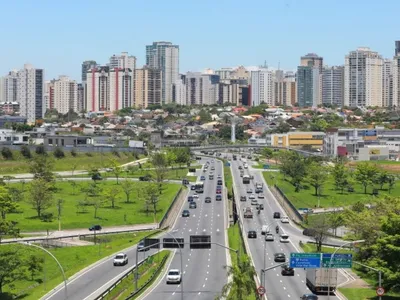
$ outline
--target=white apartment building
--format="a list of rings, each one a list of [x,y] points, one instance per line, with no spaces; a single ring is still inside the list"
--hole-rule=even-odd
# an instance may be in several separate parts
[[[363,47],[349,53],[345,58],[344,89],[344,106],[356,107],[383,106],[382,95],[382,77],[383,59],[378,53],[370,50],[371,48]]]
[[[171,103],[173,99],[173,95],[172,90],[173,85],[179,78],[179,46],[173,44],[169,42],[159,41],[161,42],[155,42],[151,45],[146,45],[146,65],[151,68],[160,69],[163,75],[162,78],[162,103]]]
[[[114,55],[110,57],[109,62],[109,67],[111,68],[130,69],[134,71],[136,67],[136,58],[137,57],[128,55],[128,52],[122,52],[121,55]]]
[[[400,56],[395,56],[393,60],[393,66],[392,70],[393,74],[392,83],[393,88],[392,91],[392,103],[389,105],[399,107],[400,103]]]
[[[274,95],[275,99],[274,101],[275,105],[279,105],[292,106],[297,102],[297,88],[296,77],[293,72],[288,72],[284,73],[283,71],[277,71],[274,80]]]
[[[219,87],[219,76],[212,74],[203,74],[199,72],[188,72],[186,75],[186,97],[187,105],[210,105],[218,103]]]
[[[35,69],[32,65],[26,64],[22,70],[18,71],[17,90],[17,101],[20,105],[20,115],[26,117],[28,123],[35,123],[36,119],[42,119],[45,111],[44,92],[44,69]]]
[[[261,68],[256,71],[251,71],[251,77],[250,81],[251,89],[250,95],[251,101],[251,106],[257,106],[263,103],[273,106],[275,104],[274,101],[274,75],[273,71],[271,71],[265,68]]]
[[[322,73],[322,104],[326,104],[335,105],[340,107],[343,105],[344,89],[344,66],[334,66],[330,67],[324,66]]]
[[[17,84],[18,76],[17,71],[12,71],[7,75],[5,76],[0,78],[0,101],[3,102],[16,102],[17,100]]]
[[[50,96],[52,108],[56,109],[60,113],[67,114],[71,108],[75,112],[79,111],[78,110],[77,84],[75,80],[71,80],[68,76],[59,76],[59,79],[52,82],[52,87],[49,88],[53,90],[53,95]]]
[[[187,105],[186,90],[186,76],[184,75],[182,75],[180,79],[179,79],[174,83],[173,90],[174,100],[176,104],[183,105]]]
[[[382,73],[382,106],[387,107],[391,106],[391,105],[393,101],[393,61],[389,59],[385,59],[383,62]]]

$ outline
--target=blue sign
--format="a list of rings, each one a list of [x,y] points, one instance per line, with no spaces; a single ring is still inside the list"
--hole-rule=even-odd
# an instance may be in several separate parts
[[[227,163],[224,165],[229,167],[230,165],[230,163],[229,162],[225,162]]]
[[[320,268],[321,264],[321,254],[319,253],[291,253],[290,256],[290,267],[295,268]]]
[[[322,267],[327,268],[351,268],[352,266],[352,254],[348,254],[336,253],[332,259],[332,254],[330,253],[324,253],[322,257]]]

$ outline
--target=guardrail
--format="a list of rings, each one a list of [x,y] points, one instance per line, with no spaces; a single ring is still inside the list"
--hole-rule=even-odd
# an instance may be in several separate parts
[[[162,228],[164,224],[167,219],[172,208],[179,197],[181,193],[182,189],[182,187],[181,187],[175,196],[172,202],[168,208],[168,210],[167,210],[159,223],[159,228]]]
[[[296,217],[302,221],[303,221],[303,217],[299,212],[297,209],[292,203],[286,196],[284,192],[275,184],[274,185],[274,186],[277,191],[282,198],[296,216]]]

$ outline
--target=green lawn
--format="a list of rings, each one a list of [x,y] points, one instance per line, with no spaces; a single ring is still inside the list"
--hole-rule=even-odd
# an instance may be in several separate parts
[[[253,165],[252,167],[258,169],[264,169],[264,165],[266,164],[269,165],[269,169],[279,169],[279,165],[278,165],[271,163],[258,163],[257,165]]]
[[[156,254],[149,256],[145,263],[140,266],[138,272],[139,273],[138,288],[140,288],[146,284],[146,283],[156,271],[159,271],[157,273],[150,282],[148,282],[147,288],[151,286],[151,285],[157,277],[159,273],[163,269],[157,270],[160,265],[164,257],[168,258],[168,256],[172,253],[168,250],[163,250]],[[131,275],[127,277],[114,289],[103,299],[111,300],[124,297],[125,298],[129,296],[135,290],[134,277],[132,273]],[[146,289],[145,288],[132,299],[138,298]],[[165,265],[166,259],[161,266]]]
[[[316,245],[307,243],[303,243],[301,246],[304,252],[308,252],[306,253],[312,252],[316,253]],[[322,253],[333,253],[336,249],[337,248],[331,247],[322,246]],[[348,249],[341,249],[336,253],[354,253],[354,252]]]
[[[99,153],[95,152],[83,153],[78,152],[76,157],[73,157],[69,151],[65,151],[65,158],[59,159],[55,159],[54,171],[67,171],[75,169],[76,170],[87,170],[92,167],[99,168],[104,168],[110,166],[110,161],[115,159],[118,163],[123,164],[136,160],[136,159],[131,152],[119,152],[119,157],[110,152],[111,153]],[[29,160],[23,157],[19,151],[13,151],[13,160],[5,160],[0,154],[0,174],[4,175],[6,174],[10,175],[14,174],[29,173]],[[49,151],[49,156],[54,157]],[[33,151],[30,152],[34,155]]]
[[[48,250],[59,260],[63,268],[67,278],[88,266],[103,258],[130,247],[136,244],[146,236],[153,232],[140,232],[136,233],[102,236],[98,236],[100,243],[96,245],[58,248]],[[18,299],[31,300],[37,300],[55,287],[63,281],[61,273],[55,261],[49,255],[38,249],[34,248],[29,248],[31,254],[37,254],[45,259],[43,272],[38,273],[33,281],[25,281],[15,282],[15,289],[11,290],[15,294],[25,294]],[[4,245],[0,247],[15,247],[16,251],[21,247],[28,247],[21,245],[17,245]],[[4,292],[10,292],[9,286],[5,286]]]
[[[355,202],[360,201],[367,203],[374,203],[374,196],[371,195],[372,187],[367,189],[367,194],[364,194],[364,188],[359,184],[355,184],[353,193],[344,192],[342,195],[339,191],[335,190],[332,180],[328,180],[323,186],[320,198],[320,208],[349,206],[353,205]],[[303,189],[301,189],[297,194],[293,185],[288,181],[284,179],[283,174],[279,173],[272,173],[264,172],[263,175],[269,186],[271,186],[276,182],[277,186],[281,189],[296,208],[313,208],[317,206],[318,198],[315,194],[314,188],[305,184]],[[395,196],[400,196],[400,181],[398,181],[390,195]],[[390,194],[385,190],[379,190],[380,195]]]
[[[352,300],[377,300],[380,298],[376,295],[376,291],[375,288],[339,288],[339,290],[347,299]],[[387,294],[380,299],[384,300],[399,300],[400,298],[400,294],[394,293],[389,293]]]
[[[230,193],[232,192],[232,187],[233,183],[231,171],[230,167],[226,166],[225,167],[225,162],[224,164],[224,173],[225,185]]]
[[[116,188],[118,192],[115,208],[111,208],[111,202],[106,202],[103,207],[98,208],[97,218],[94,218],[94,207],[89,205],[85,206],[77,206],[78,202],[86,200],[91,201],[95,197],[86,196],[86,194],[80,190],[88,186],[93,183],[88,181],[82,182],[75,181],[76,186],[73,191],[72,182],[63,181],[55,183],[58,190],[54,196],[54,203],[58,199],[64,199],[61,218],[62,229],[85,228],[89,227],[94,224],[99,224],[104,227],[109,226],[127,225],[138,224],[153,223],[154,221],[152,213],[146,214],[145,209],[145,200],[143,197],[143,191],[149,183],[145,182],[133,182],[134,188],[131,194],[131,203],[125,203],[126,197],[121,188],[121,184],[117,185],[115,181],[104,181],[97,183],[98,187],[105,189],[112,188]],[[7,215],[7,219],[17,221],[21,231],[30,232],[35,231],[58,230],[57,209],[55,204],[46,211],[54,214],[55,220],[51,222],[44,222],[37,218],[36,212],[28,202],[23,200],[19,205],[19,213],[11,213]],[[157,222],[161,219],[180,188],[180,184],[164,184],[162,192],[158,204]],[[29,197],[28,187],[29,183],[25,183],[25,200]],[[22,186],[22,183],[15,183],[15,185]]]

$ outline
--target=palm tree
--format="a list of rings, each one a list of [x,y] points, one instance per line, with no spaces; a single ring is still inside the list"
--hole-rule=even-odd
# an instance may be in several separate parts
[[[232,275],[232,280],[223,286],[220,296],[216,297],[216,300],[224,299],[239,300],[243,300],[247,299],[247,296],[251,294],[255,291],[255,287],[254,276],[257,274],[247,255],[243,255],[240,259],[239,264],[234,263],[232,266],[226,266],[223,268],[227,269],[227,273],[228,277]]]

